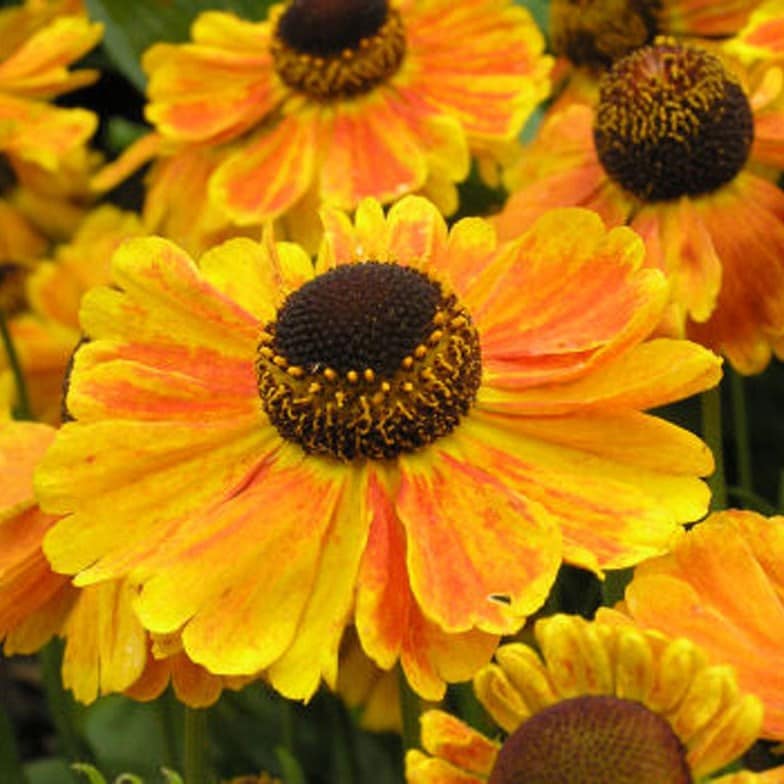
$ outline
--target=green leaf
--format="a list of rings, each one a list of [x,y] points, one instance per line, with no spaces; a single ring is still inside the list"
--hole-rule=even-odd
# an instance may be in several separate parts
[[[299,763],[287,749],[283,747],[277,747],[275,750],[277,756],[283,773],[283,779],[286,784],[305,784],[305,776]]]
[[[152,44],[163,41],[180,42],[188,40],[190,27],[193,21],[201,12],[209,9],[231,11],[246,19],[257,20],[265,18],[272,0],[134,0],[85,0],[90,17],[105,24],[104,47],[115,66],[140,90],[144,90],[146,79],[140,65],[142,53]]]

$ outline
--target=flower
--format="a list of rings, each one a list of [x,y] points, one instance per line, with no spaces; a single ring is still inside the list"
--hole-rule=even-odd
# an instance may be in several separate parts
[[[78,311],[82,295],[92,286],[109,282],[109,260],[116,247],[127,238],[144,234],[144,228],[136,215],[104,204],[88,213],[68,242],[55,247],[51,259],[41,259],[26,269],[17,285],[21,305],[18,313],[10,310],[9,331],[26,378],[32,412],[36,419],[58,425],[62,412],[63,385],[69,360],[81,338]],[[11,408],[17,403],[13,374],[7,369],[5,356],[0,354],[0,405]],[[15,269],[19,266],[6,265],[6,269]]]
[[[767,364],[784,329],[784,194],[758,170],[761,165],[784,169],[784,103],[777,105],[775,99],[783,87],[779,67],[741,71],[754,81],[744,84],[715,53],[663,40],[619,60],[601,81],[601,98],[595,112],[587,106],[573,105],[551,116],[512,178],[513,194],[495,223],[502,237],[511,237],[540,213],[554,206],[579,205],[597,210],[610,225],[628,223],[646,239],[649,263],[664,270],[671,282],[673,306],[668,316],[667,330],[686,335],[723,354],[742,373],[760,372]],[[652,114],[648,106],[666,107]]]
[[[499,646],[494,661],[478,672],[474,680],[474,693],[507,737],[502,743],[492,740],[444,711],[428,711],[421,717],[422,743],[428,755],[413,749],[406,755],[406,779],[409,784],[509,784],[520,781],[541,784],[558,781],[656,784],[701,781],[739,756],[756,738],[762,721],[762,707],[757,697],[740,692],[730,667],[707,664],[701,649],[687,638],[673,639],[641,629],[611,611],[602,609],[593,623],[576,616],[556,615],[537,621],[535,634],[541,654],[521,642]],[[726,784],[781,782],[784,768],[764,774],[735,774],[715,779]]]
[[[76,353],[66,403],[75,421],[64,425],[36,474],[42,507],[65,516],[47,536],[45,550],[54,567],[84,585],[125,576],[140,588],[135,606],[143,625],[158,635],[179,632],[187,655],[214,673],[244,675],[265,669],[271,684],[288,697],[308,698],[323,678],[334,688],[343,627],[354,621],[363,649],[384,670],[400,661],[414,689],[429,699],[442,697],[445,681],[465,680],[492,654],[498,635],[514,631],[544,601],[562,559],[596,570],[626,566],[667,550],[683,522],[703,515],[709,494],[699,477],[712,471],[712,455],[699,438],[641,411],[716,384],[721,363],[713,354],[685,341],[643,341],[661,317],[667,290],[660,272],[642,269],[643,243],[626,227],[607,232],[597,215],[585,210],[553,211],[515,242],[499,248],[488,224],[480,219],[461,220],[449,231],[434,205],[413,195],[392,206],[387,217],[374,199],[361,202],[353,224],[340,210],[324,209],[325,239],[316,267],[297,245],[236,239],[210,250],[197,265],[176,245],[160,238],[131,239],[114,254],[112,286],[95,289],[82,300],[81,324],[89,340]]]
[[[741,687],[758,695],[765,705],[764,736],[784,740],[784,574],[784,517],[765,518],[755,512],[731,510],[714,514],[690,531],[669,554],[640,565],[627,589],[625,607],[638,623],[672,635],[686,634],[703,648],[712,661],[729,663],[735,668]]]
[[[85,109],[68,109],[52,105],[48,100],[92,82],[98,73],[87,69],[70,71],[68,66],[96,44],[102,33],[102,25],[90,22],[72,3],[29,3],[0,11],[0,115],[0,262],[30,260],[45,252],[47,242],[46,229],[61,230],[64,223],[72,222],[80,208],[77,202],[88,195],[86,176],[79,178],[96,159],[86,151],[85,144],[97,126],[97,116]]]
[[[74,588],[67,577],[53,572],[42,551],[43,537],[58,518],[42,512],[35,502],[32,485],[33,470],[54,437],[54,429],[44,424],[5,421],[0,424],[0,467],[4,480],[0,494],[0,637],[5,655],[35,653],[55,635],[66,638],[62,670],[63,683],[81,702],[91,702],[102,693],[122,692],[137,699],[151,699],[159,695],[170,681],[179,700],[194,707],[209,705],[216,700],[225,686],[240,685],[241,681],[227,681],[209,673],[189,660],[175,640],[151,640],[134,615],[131,605],[134,593],[126,582],[112,581],[82,589]]]
[[[385,203],[423,189],[447,211],[457,208],[456,183],[467,177],[471,153],[479,158],[488,173],[510,144],[516,149],[516,135],[531,112],[548,91],[550,58],[542,54],[544,40],[527,11],[507,0],[473,0],[456,5],[448,0],[340,0],[297,0],[273,6],[266,21],[255,23],[218,11],[201,13],[192,27],[192,41],[186,44],[157,44],[146,52],[142,63],[149,77],[146,116],[155,125],[160,142],[145,138],[125,156],[136,165],[151,155],[172,155],[188,150],[219,147],[220,160],[200,193],[187,193],[189,199],[207,199],[236,224],[253,226],[269,219],[302,211],[313,214],[321,201],[352,210],[363,197],[372,196]],[[121,162],[113,177],[130,167]]]

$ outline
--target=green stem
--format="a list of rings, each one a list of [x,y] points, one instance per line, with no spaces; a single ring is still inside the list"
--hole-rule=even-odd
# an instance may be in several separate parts
[[[713,453],[715,464],[715,472],[707,479],[712,495],[710,510],[726,509],[727,505],[727,494],[724,467],[720,388],[718,386],[701,393],[702,433],[705,441]]]
[[[729,374],[731,402],[732,409],[738,477],[738,486],[746,493],[753,493],[753,479],[748,420],[745,391],[745,381],[743,376],[731,368]]]
[[[40,650],[39,657],[43,684],[50,713],[62,751],[71,761],[92,761],[92,756],[76,728],[75,712],[77,708],[75,701],[64,689],[61,676],[62,652],[62,642],[55,638]]]
[[[211,784],[208,757],[207,711],[203,709],[195,709],[186,706],[184,714],[184,760],[183,764],[184,780],[188,784]]]
[[[0,310],[0,335],[7,357],[9,366],[13,376],[17,394],[17,400],[14,409],[14,418],[21,420],[32,420],[33,416],[26,384],[20,360],[12,339],[4,313]]]
[[[179,758],[178,749],[179,748],[177,731],[179,726],[177,712],[179,705],[172,693],[168,688],[155,702],[158,719],[161,731],[163,746],[163,765],[169,768],[176,769]]]
[[[398,689],[402,720],[402,737],[404,751],[420,747],[420,732],[419,721],[421,709],[421,700],[411,688],[402,667],[398,665]]]
[[[27,779],[22,768],[17,748],[16,740],[11,722],[4,709],[0,708],[0,781],[10,784],[27,784]]]

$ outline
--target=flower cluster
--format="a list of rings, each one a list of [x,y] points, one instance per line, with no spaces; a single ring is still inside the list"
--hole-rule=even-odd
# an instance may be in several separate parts
[[[56,678],[83,704],[112,693],[173,709],[166,688],[186,707],[185,782],[207,782],[202,708],[253,700],[306,702],[305,718],[335,691],[352,711],[319,723],[337,747],[330,780],[344,780],[359,727],[403,733],[398,773],[411,784],[784,783],[771,741],[784,742],[784,520],[772,499],[782,474],[780,421],[768,411],[784,355],[784,26],[783,1],[551,0],[546,31],[514,0],[293,0],[264,4],[253,19],[241,0],[187,18],[173,8],[172,24],[191,27],[187,41],[142,1],[138,23],[151,34],[134,51],[133,21],[109,3],[99,23],[78,0],[27,0],[0,11],[0,635],[5,657],[47,650]],[[322,764],[296,752],[289,712],[274,754],[238,760],[261,774],[238,779],[238,761],[212,761],[231,781],[299,781]],[[744,376],[757,375],[758,410],[746,411]],[[108,94],[119,89],[138,110],[110,108]],[[733,434],[717,415],[726,386]],[[750,447],[760,431],[767,438],[764,461]],[[93,764],[79,764],[81,773],[103,781]]]

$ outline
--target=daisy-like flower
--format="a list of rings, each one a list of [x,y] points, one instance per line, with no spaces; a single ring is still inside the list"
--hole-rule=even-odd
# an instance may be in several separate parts
[[[55,635],[66,639],[62,671],[63,684],[82,702],[91,702],[101,694],[122,692],[137,699],[151,699],[159,695],[170,682],[181,701],[196,707],[212,704],[227,685],[241,685],[241,681],[230,682],[211,674],[189,660],[176,639],[151,639],[135,617],[132,607],[133,591],[127,583],[116,581],[81,589],[73,587],[67,577],[53,572],[42,551],[43,538],[57,518],[42,512],[35,502],[32,484],[33,470],[54,437],[55,429],[42,424],[6,421],[0,424],[0,467],[4,480],[0,493],[0,640],[6,655],[35,653]]]
[[[88,213],[68,243],[57,246],[49,259],[42,259],[18,272],[19,280],[5,279],[5,292],[17,291],[19,308],[4,312],[10,317],[8,326],[27,383],[31,412],[36,419],[53,424],[59,423],[62,411],[62,391],[68,362],[81,337],[78,314],[81,297],[90,287],[109,282],[109,258],[119,244],[127,238],[144,234],[144,228],[136,215],[104,204]],[[0,353],[0,408],[11,409],[17,403],[15,382],[4,355]],[[20,265],[6,265],[5,270],[18,270]]]
[[[709,779],[727,784],[780,784],[784,779],[784,768],[759,774],[741,773],[711,778],[712,774],[734,760],[756,740],[762,721],[762,705],[757,697],[740,692],[731,667],[708,664],[702,649],[686,638],[675,639],[638,628],[613,611],[601,610],[593,623],[575,616],[557,615],[538,621],[534,629],[540,652],[518,642],[500,646],[494,661],[476,674],[473,690],[506,737],[502,743],[487,737],[449,714],[435,710],[422,714],[422,744],[427,754],[412,749],[406,756],[406,777],[408,784],[535,784],[612,782],[616,784],[691,784]]]
[[[457,209],[456,183],[467,177],[471,153],[481,159],[485,172],[514,140],[528,116],[549,89],[550,58],[542,54],[544,39],[526,10],[507,0],[473,0],[456,4],[448,0],[297,0],[273,6],[266,21],[253,23],[222,12],[205,12],[194,23],[190,44],[157,44],[144,55],[143,66],[149,76],[147,118],[154,124],[163,147],[146,138],[127,154],[137,164],[147,155],[220,145],[226,150],[201,193],[187,192],[187,199],[208,198],[237,224],[251,225],[305,208],[309,212],[322,201],[353,210],[364,196],[387,202],[423,188],[445,211]]]
[[[551,116],[512,178],[513,194],[495,223],[502,237],[511,237],[543,211],[554,206],[579,205],[594,208],[611,224],[630,223],[646,240],[649,263],[665,271],[671,283],[673,304],[667,328],[690,337],[726,355],[741,373],[762,371],[784,330],[784,194],[756,169],[762,166],[784,169],[784,104],[775,102],[783,86],[779,67],[755,68],[741,80],[722,59],[704,49],[662,40],[620,59],[602,79],[597,109],[575,104]]]
[[[784,517],[765,518],[753,512],[733,510],[714,514],[687,534],[669,555],[654,559],[638,568],[626,594],[625,608],[639,623],[672,635],[686,634],[702,646],[712,661],[729,663],[735,667],[741,687],[758,695],[765,705],[763,735],[784,741],[784,528]]]
[[[63,179],[85,171],[91,159],[84,146],[98,124],[94,113],[81,109],[68,109],[51,105],[50,99],[89,83],[97,77],[97,72],[85,69],[70,72],[69,65],[94,46],[101,36],[102,26],[91,22],[70,3],[28,3],[24,5],[0,10],[0,202],[0,262],[32,259],[45,251],[47,240],[40,229],[60,226],[78,206],[68,202],[73,196],[86,195],[86,177],[84,193],[79,194]],[[35,207],[43,207],[42,215]]]
[[[720,360],[694,343],[666,340],[642,342],[660,319],[667,287],[660,272],[642,269],[644,245],[628,228],[606,231],[597,215],[585,210],[553,211],[512,244],[497,249],[491,228],[481,219],[463,220],[449,231],[436,207],[420,197],[406,197],[384,216],[378,201],[363,201],[352,224],[342,211],[325,209],[325,239],[316,267],[297,245],[234,239],[204,254],[198,267],[179,247],[158,237],[130,240],[114,256],[112,286],[87,293],[80,314],[88,341],[76,353],[66,404],[75,421],[65,425],[41,465],[36,484],[44,509],[67,516],[48,534],[45,549],[56,570],[76,575],[79,586],[126,575],[141,588],[135,607],[145,627],[158,634],[180,632],[186,654],[215,673],[240,675],[265,669],[273,686],[288,696],[308,698],[323,678],[334,688],[340,639],[352,619],[365,652],[384,670],[400,659],[413,687],[425,698],[440,698],[446,681],[465,680],[492,654],[498,635],[514,631],[545,599],[562,558],[592,569],[626,566],[668,549],[682,522],[702,516],[709,496],[700,476],[712,471],[711,453],[691,434],[641,411],[716,384]]]

